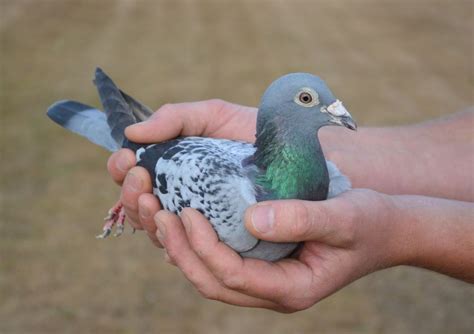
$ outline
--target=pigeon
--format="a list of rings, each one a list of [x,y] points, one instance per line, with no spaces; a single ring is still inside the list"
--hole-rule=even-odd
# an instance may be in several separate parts
[[[296,242],[276,243],[257,239],[245,229],[243,219],[245,211],[249,206],[261,201],[283,199],[295,199],[319,201],[334,197],[351,188],[350,180],[338,170],[335,164],[325,159],[317,134],[321,127],[329,125],[342,126],[351,130],[357,130],[355,122],[340,100],[336,99],[324,81],[318,77],[307,73],[291,73],[276,79],[264,92],[258,109],[255,144],[239,141],[200,137],[181,137],[154,144],[139,144],[129,141],[124,134],[124,129],[129,125],[144,121],[152,115],[152,110],[120,90],[104,71],[97,67],[94,81],[105,112],[73,100],[61,100],[50,106],[46,114],[55,122],[67,129],[82,136],[112,152],[125,148],[132,149],[136,155],[137,165],[145,168],[151,176],[154,194],[159,200],[163,208],[179,215],[185,207],[195,208],[207,218],[221,241],[233,249],[243,257],[274,261],[290,256],[298,247]],[[122,205],[119,201],[109,212],[100,238],[108,237],[114,225],[118,236],[122,233],[126,216]]]

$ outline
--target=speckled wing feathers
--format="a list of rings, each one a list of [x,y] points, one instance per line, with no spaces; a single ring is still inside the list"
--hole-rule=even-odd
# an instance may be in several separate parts
[[[155,172],[155,183],[154,194],[158,197],[166,209],[179,214],[184,207],[192,207],[204,214],[210,221],[222,241],[240,253],[249,250],[257,244],[257,240],[246,230],[242,220],[246,208],[256,202],[254,188],[251,181],[246,175],[246,171],[241,162],[245,158],[253,153],[254,149],[251,144],[226,140],[192,137],[187,137],[166,151],[156,163]]]

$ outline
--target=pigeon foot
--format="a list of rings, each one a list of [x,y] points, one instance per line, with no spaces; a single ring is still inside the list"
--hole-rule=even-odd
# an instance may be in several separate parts
[[[98,239],[104,239],[108,237],[111,233],[114,226],[116,226],[116,228],[114,236],[116,237],[120,236],[123,232],[125,227],[124,226],[126,216],[124,208],[121,202],[119,200],[108,212],[107,216],[103,219],[106,221],[103,227],[103,232],[95,237]]]

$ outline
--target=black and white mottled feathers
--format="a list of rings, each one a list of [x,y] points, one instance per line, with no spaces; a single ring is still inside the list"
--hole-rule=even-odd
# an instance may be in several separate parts
[[[248,178],[248,171],[243,167],[241,161],[253,153],[253,146],[249,144],[235,141],[193,137],[186,137],[165,151],[156,162],[154,171],[155,183],[153,191],[166,209],[179,214],[186,207],[192,207],[204,214],[210,221],[221,240],[237,251],[241,252],[251,249],[257,244],[257,240],[247,231],[242,223],[242,219],[246,208],[256,202],[256,195],[252,180]],[[146,157],[146,151],[160,148],[155,145],[136,152],[139,166]]]
[[[252,144],[228,140],[196,137],[187,137],[160,144],[156,144],[138,149],[136,153],[138,164],[148,169],[153,178],[153,192],[160,200],[164,208],[179,215],[185,206],[195,208],[208,218],[214,229],[222,241],[244,256],[264,259],[273,261],[288,255],[296,248],[297,244],[293,243],[272,243],[258,240],[247,231],[243,223],[244,214],[246,209],[258,201],[258,196],[254,181],[255,165],[242,163],[255,152],[255,148]],[[350,182],[345,176],[341,174],[335,165],[328,161],[328,168],[331,180],[329,197],[333,197],[350,188]]]

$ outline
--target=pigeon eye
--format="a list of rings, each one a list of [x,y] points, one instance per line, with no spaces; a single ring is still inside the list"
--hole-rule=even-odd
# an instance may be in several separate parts
[[[301,92],[299,96],[299,101],[304,104],[308,104],[312,102],[313,99],[310,93],[305,92]]]
[[[318,104],[319,104],[318,94],[312,89],[308,87],[304,87],[297,93],[293,101],[300,105],[306,107],[312,107]]]

